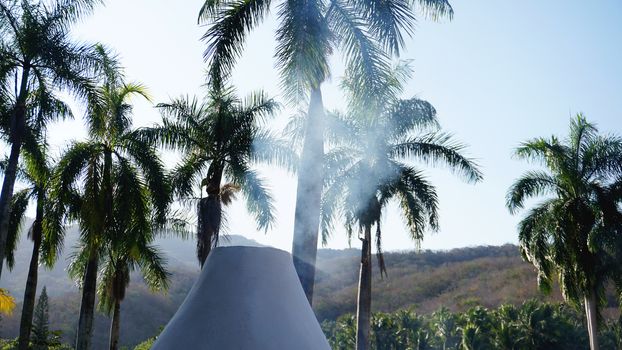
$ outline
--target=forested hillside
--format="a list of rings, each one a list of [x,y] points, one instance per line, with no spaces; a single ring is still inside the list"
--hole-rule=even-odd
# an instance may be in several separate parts
[[[424,251],[418,252],[392,252],[385,255],[389,277],[380,278],[378,269],[374,265],[374,311],[391,311],[413,307],[419,314],[429,314],[444,305],[452,311],[463,311],[475,305],[493,308],[505,303],[519,305],[529,298],[558,301],[562,298],[557,290],[547,298],[537,291],[533,267],[522,260],[515,245],[506,245],[457,249],[441,252]],[[174,313],[193,283],[199,271],[195,259],[194,242],[175,239],[167,239],[158,243],[167,253],[170,268],[173,273],[169,291],[164,295],[151,293],[138,276],[134,276],[123,305],[121,338],[124,345],[132,346],[157,333]],[[319,321],[334,320],[341,315],[355,312],[359,251],[355,249],[340,250],[320,250],[318,258],[318,275],[317,292],[314,307]],[[42,270],[40,287],[46,285],[51,298],[50,313],[51,329],[63,331],[66,342],[74,337],[80,297],[77,288],[63,270],[67,264],[58,264],[53,271]],[[109,319],[99,313],[95,320],[94,349],[104,349],[107,343]],[[12,338],[17,336],[20,305],[15,313],[1,321],[0,338]],[[2,283],[1,287],[11,289],[18,296],[22,293],[25,271],[15,269]],[[257,243],[239,236],[231,236],[229,244],[253,245]],[[27,260],[29,244],[23,244],[17,258]],[[610,317],[616,317],[615,300],[612,296],[610,306],[606,313]],[[71,244],[66,249],[66,259],[71,251]],[[17,267],[28,265],[19,262]]]

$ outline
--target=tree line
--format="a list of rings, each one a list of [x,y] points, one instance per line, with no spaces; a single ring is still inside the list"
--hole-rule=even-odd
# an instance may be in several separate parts
[[[267,126],[281,105],[261,91],[240,99],[228,79],[243,51],[245,37],[269,13],[271,4],[260,0],[205,2],[199,12],[198,21],[209,25],[202,39],[207,46],[204,57],[208,66],[206,92],[202,98],[183,97],[157,105],[163,120],[152,128],[133,128],[131,95],[151,100],[145,85],[126,81],[121,63],[112,50],[100,44],[73,43],[68,33],[77,20],[93,12],[100,0],[1,0],[0,9],[0,134],[10,147],[8,158],[0,164],[4,176],[0,200],[0,258],[10,268],[20,226],[30,201],[36,205],[35,221],[28,230],[34,244],[24,300],[18,348],[29,348],[39,263],[52,266],[62,248],[66,223],[78,223],[82,235],[69,272],[82,288],[82,299],[75,347],[89,349],[97,294],[100,309],[112,315],[109,349],[118,349],[120,307],[133,270],[139,270],[153,290],[166,290],[169,275],[161,253],[152,243],[158,234],[189,234],[185,212],[171,209],[175,200],[196,207],[197,258],[202,267],[211,249],[218,245],[225,207],[241,194],[259,229],[268,230],[274,221],[273,201],[266,182],[254,168],[257,163],[275,164],[296,173],[298,181],[292,251],[293,261],[308,299],[312,304],[318,237],[326,244],[338,222],[344,225],[349,239],[356,236],[362,244],[357,309],[356,349],[370,349],[372,244],[376,247],[379,269],[384,272],[381,219],[388,202],[398,202],[411,238],[418,244],[429,230],[438,230],[438,201],[436,190],[419,166],[442,164],[469,182],[479,182],[483,176],[476,163],[464,155],[465,146],[441,130],[434,107],[424,100],[402,97],[411,69],[404,63],[393,64],[404,45],[404,36],[412,33],[417,7],[432,18],[454,14],[447,0],[288,1],[278,5],[277,51],[275,55],[288,105],[304,110],[289,123],[284,136],[274,134]],[[540,285],[546,290],[557,274],[566,299],[585,308],[591,349],[598,349],[598,315],[606,282],[621,286],[619,236],[622,219],[619,206],[622,194],[622,141],[615,135],[602,135],[580,115],[572,121],[568,139],[534,139],[518,147],[516,156],[541,162],[549,172],[530,172],[518,180],[509,191],[507,205],[511,213],[521,209],[527,197],[553,196],[529,212],[518,228],[523,256],[538,268]],[[74,116],[64,100],[57,96],[65,90],[86,106],[85,123],[88,139],[72,142],[56,160],[48,154],[47,125]],[[346,73],[341,85],[346,97],[347,111],[328,111],[323,107],[321,85],[330,75],[329,57],[339,50],[345,59]],[[169,172],[160,160],[159,147],[181,152],[181,161]],[[16,180],[29,185],[25,190],[14,191]]]
[[[443,307],[430,314],[418,314],[413,310],[402,310],[391,313],[376,313],[372,314],[370,348],[376,350],[425,349],[462,350],[479,349],[535,350],[540,349],[589,349],[589,340],[582,314],[567,304],[549,303],[529,300],[518,306],[508,304],[502,305],[496,309],[489,309],[479,306],[473,307],[463,312],[453,312]],[[344,350],[353,348],[355,343],[356,323],[354,315],[345,315],[334,321],[324,321],[322,327],[333,349]],[[619,349],[622,345],[622,329],[619,320],[604,323],[599,331],[603,349]]]

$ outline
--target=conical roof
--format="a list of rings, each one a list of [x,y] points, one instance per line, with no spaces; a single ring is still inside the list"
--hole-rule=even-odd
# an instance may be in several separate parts
[[[152,348],[156,350],[173,349],[246,349],[261,350],[276,349],[318,350],[331,349],[306,298],[294,269],[290,253],[272,248],[260,247],[239,247],[220,247],[213,250],[206,261],[199,278],[174,316],[170,321]]]

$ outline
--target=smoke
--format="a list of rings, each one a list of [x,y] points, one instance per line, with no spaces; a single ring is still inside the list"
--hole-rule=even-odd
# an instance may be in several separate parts
[[[471,160],[463,157],[460,153],[464,147],[449,135],[442,133],[436,115],[436,110],[429,102],[416,98],[402,99],[403,87],[410,77],[411,70],[405,63],[395,67],[376,87],[378,93],[372,98],[367,94],[360,94],[361,86],[354,86],[347,75],[341,85],[347,99],[347,109],[343,111],[326,111],[323,115],[323,152],[300,166],[321,168],[323,177],[320,216],[320,227],[324,246],[339,226],[344,225],[349,240],[365,227],[376,226],[376,252],[381,253],[381,220],[383,211],[390,200],[397,201],[402,211],[405,223],[416,243],[422,239],[425,231],[438,229],[437,199],[435,189],[415,165],[417,161],[426,165],[446,164],[455,172],[474,182],[481,179],[481,175]],[[306,145],[309,128],[318,126],[309,122],[309,115],[302,112],[292,117],[284,132],[290,137],[293,146],[299,153]],[[314,205],[312,197],[300,200],[304,205],[310,207]],[[299,196],[306,193],[299,188]]]

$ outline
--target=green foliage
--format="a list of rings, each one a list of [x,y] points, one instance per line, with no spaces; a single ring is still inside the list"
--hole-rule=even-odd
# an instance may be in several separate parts
[[[41,251],[49,260],[43,262],[53,261],[53,255],[57,253],[59,247],[55,245],[59,243],[56,239],[61,233],[62,228],[58,226],[43,226],[42,222],[52,199],[49,195],[49,186],[53,168],[48,157],[47,145],[44,140],[34,148],[23,150],[22,163],[18,169],[19,175],[19,180],[28,186],[13,195],[9,210],[9,226],[6,250],[6,263],[10,270],[14,267],[13,255],[19,239],[19,234],[22,230],[22,224],[26,217],[26,209],[31,201],[36,201],[37,210],[35,220],[27,230],[29,238],[33,240],[37,239],[41,240]],[[4,163],[0,165],[0,171],[3,171]]]
[[[148,339],[134,347],[134,350],[147,350],[151,349],[157,338],[155,337]]]
[[[49,302],[45,285],[37,302],[34,313],[30,343],[33,350],[41,350],[64,349],[69,348],[68,346],[61,344],[62,331],[50,331],[49,328],[50,324],[49,321]]]
[[[40,295],[35,308],[34,313],[32,328],[31,341],[34,349],[44,349],[48,344],[50,336],[49,327],[49,309],[47,291],[45,286]]]
[[[619,233],[622,229],[622,214],[618,206],[622,196],[622,138],[614,135],[600,135],[596,127],[579,114],[571,121],[569,137],[562,141],[554,136],[549,139],[537,138],[523,143],[516,151],[517,157],[544,165],[547,171],[530,171],[514,182],[507,195],[507,206],[512,213],[522,209],[526,199],[551,195],[528,212],[519,225],[519,238],[524,257],[538,268],[540,284],[544,290],[549,290],[554,272],[558,274],[564,296],[570,301],[580,305],[583,297],[596,293],[601,297],[606,281],[610,279],[621,288],[619,277],[620,271]]]
[[[583,303],[587,311],[591,341],[597,342],[596,331],[600,310],[605,303],[605,290],[608,283],[613,284],[618,291],[622,290],[622,240],[622,211],[619,206],[622,201],[622,138],[616,135],[600,135],[595,125],[589,123],[581,113],[571,121],[567,139],[561,140],[554,136],[549,139],[536,138],[523,143],[515,151],[516,156],[522,159],[539,163],[546,171],[528,171],[512,185],[507,194],[507,206],[510,212],[514,213],[523,208],[528,199],[546,197],[529,210],[518,226],[520,244],[524,258],[532,263],[538,270],[538,283],[543,291],[550,292],[553,276],[557,275],[564,298],[578,307]]]
[[[168,176],[154,147],[142,141],[132,127],[132,112],[131,97],[139,96],[149,100],[146,88],[140,84],[126,82],[120,65],[116,58],[100,46],[96,46],[94,54],[101,63],[101,78],[88,102],[86,120],[88,131],[88,140],[72,143],[62,156],[53,175],[51,194],[55,201],[50,205],[44,226],[58,229],[62,232],[64,221],[78,222],[81,232],[80,244],[69,269],[70,275],[82,284],[85,297],[96,293],[97,264],[103,262],[99,292],[101,308],[108,312],[123,300],[130,278],[130,272],[138,267],[153,289],[165,289],[168,276],[162,256],[153,244],[157,230],[165,228],[169,222],[168,213],[172,195]],[[91,322],[79,322],[78,343],[87,342],[86,337],[90,331],[83,328]],[[86,320],[93,318],[93,305],[83,305],[84,314],[79,319]],[[56,238],[59,248],[64,238],[62,234]],[[53,257],[47,257],[47,262],[53,261]]]
[[[432,314],[420,315],[411,310],[404,309],[391,313],[375,313],[372,318],[372,349],[381,350],[431,349],[454,349],[458,350],[479,349],[553,350],[558,349],[589,349],[588,341],[582,321],[583,316],[564,304],[541,303],[534,300],[530,300],[517,307],[510,305],[503,305],[496,309],[489,309],[481,307],[475,307],[461,313],[453,313],[447,309],[442,308]],[[334,321],[324,321],[322,327],[332,348],[346,350],[354,348],[356,333],[356,323],[353,315],[345,315]],[[619,331],[619,322],[610,322],[601,333],[604,340],[603,348],[611,348],[605,344],[618,344],[620,340]]]
[[[2,106],[0,110],[7,113],[0,113],[3,137],[7,137],[9,128],[8,118],[13,109],[22,105],[26,107],[25,142],[27,147],[30,132],[37,136],[41,136],[49,122],[71,116],[69,109],[56,95],[55,91],[62,89],[70,91],[81,97],[87,97],[93,93],[91,79],[99,68],[99,61],[92,55],[94,46],[72,41],[68,31],[83,15],[89,14],[101,0],[59,0],[52,4],[39,1],[5,1],[0,4],[0,25],[1,29],[0,44],[0,99]],[[6,103],[10,104],[7,109]]]
[[[398,73],[406,67],[398,66],[387,79],[375,83],[382,86],[383,93],[371,99],[360,100],[356,93],[359,87],[348,75],[343,85],[353,104],[345,116],[338,113],[329,114],[333,124],[338,124],[342,127],[330,141],[333,147],[327,152],[326,181],[321,208],[322,242],[326,243],[333,230],[333,222],[340,217],[344,219],[348,237],[352,237],[354,225],[360,229],[376,225],[376,247],[381,269],[383,271],[380,222],[383,210],[390,201],[396,201],[399,205],[410,235],[415,242],[421,242],[426,229],[438,229],[437,197],[435,188],[426,178],[422,171],[411,165],[411,161],[419,161],[425,164],[441,163],[474,182],[481,180],[482,176],[475,163],[461,154],[464,147],[439,130],[435,109],[427,102],[415,98],[404,100],[399,97],[408,74]]]
[[[388,71],[389,56],[399,53],[404,44],[403,34],[412,34],[415,16],[415,7],[409,2],[402,0],[383,1],[371,0],[359,0],[352,2],[333,0],[315,0],[311,1],[284,1],[277,5],[279,25],[276,32],[277,47],[275,57],[281,76],[282,85],[288,98],[296,102],[307,96],[311,89],[318,88],[330,75],[329,58],[333,52],[340,51],[345,58],[347,68],[359,85],[359,98],[373,97],[379,91],[376,82],[381,81]],[[264,0],[238,1],[220,1],[206,0],[200,11],[198,21],[210,24],[202,39],[208,44],[204,56],[210,67],[210,78],[228,78],[236,62],[242,54],[247,35],[269,14],[272,2]],[[433,17],[454,14],[450,4],[445,0],[423,0],[418,2],[423,13]]]
[[[199,200],[197,256],[202,264],[212,246],[217,245],[223,214],[222,206],[229,205],[239,191],[244,196],[248,210],[255,218],[259,230],[267,230],[274,221],[274,210],[271,196],[265,182],[251,166],[258,162],[278,165],[294,171],[298,158],[287,144],[264,129],[266,120],[279,109],[279,105],[262,91],[251,94],[244,99],[238,97],[233,88],[223,86],[219,82],[211,85],[207,95],[202,101],[195,98],[180,98],[158,106],[164,116],[161,125],[139,130],[136,135],[144,142],[183,152],[182,161],[174,168],[171,179],[174,192],[184,201],[194,203]],[[204,190],[208,194],[207,201],[202,200]]]
[[[158,335],[152,337],[142,342],[134,347],[134,350],[147,350],[151,349],[151,348],[157,339],[160,332],[161,333],[163,329],[163,327],[161,327],[159,332]]]
[[[71,350],[75,349],[70,345],[65,343],[60,343],[59,339],[61,338],[61,333],[58,331],[54,331],[50,334],[54,337],[47,346],[38,348],[31,344],[31,349],[60,350]],[[4,339],[0,339],[0,350],[16,350],[18,347],[18,338],[9,340]]]
[[[499,247],[476,247],[456,249],[449,251],[389,252],[384,254],[389,278],[380,278],[379,271],[375,268],[372,310],[376,312],[393,313],[401,309],[415,308],[418,315],[428,317],[444,305],[455,322],[457,315],[471,308],[463,300],[478,300],[478,304],[492,310],[505,303],[519,306],[526,300],[532,298],[552,303],[563,301],[558,286],[554,286],[554,293],[548,296],[540,294],[535,283],[536,274],[531,264],[522,260],[517,245],[507,245]],[[158,328],[169,321],[182,302],[198,276],[198,269],[192,266],[194,259],[194,247],[186,242],[169,245],[167,240],[164,246],[170,259],[167,266],[171,272],[170,287],[166,295],[151,292],[138,273],[132,274],[132,280],[123,303],[121,330],[121,345],[132,346],[158,333]],[[356,292],[360,259],[360,250],[333,250],[319,249],[318,254],[318,273],[313,307],[319,321],[333,322],[343,314],[353,314],[356,310]],[[66,277],[66,255],[61,257],[53,272],[41,268],[40,281],[49,287],[54,286],[55,296],[50,299],[50,328],[63,330],[64,335],[63,342],[70,343],[75,340],[75,326],[80,306],[80,299],[73,281]],[[16,257],[17,268],[7,279],[8,286],[17,295],[22,294],[25,277],[24,263],[30,260],[30,250],[22,247]],[[108,339],[110,319],[97,312],[93,336],[93,348],[106,348]],[[19,333],[19,309],[11,316],[3,316],[0,337],[15,337]],[[619,313],[615,289],[610,288],[607,295],[610,303],[603,313],[607,320],[617,320]],[[73,246],[79,236],[76,228],[68,229],[67,246]],[[612,333],[603,321],[601,331],[602,349],[616,348],[605,346],[605,336]],[[455,339],[457,326],[447,327],[452,330],[448,344],[454,344],[460,342]],[[238,244],[234,235],[231,241],[226,244]],[[576,313],[571,307],[565,306],[570,313]],[[578,327],[585,329],[580,319]]]
[[[117,60],[99,45],[95,52],[102,65],[103,77],[88,105],[87,122],[90,138],[86,141],[73,143],[62,156],[53,177],[52,192],[56,200],[51,206],[45,225],[49,227],[62,227],[64,218],[78,222],[82,232],[81,251],[77,253],[70,272],[77,278],[81,277],[84,266],[93,253],[105,258],[113,256],[114,264],[119,271],[126,270],[130,271],[137,265],[144,269],[151,278],[166,276],[162,267],[151,269],[147,268],[147,260],[160,261],[157,251],[151,244],[155,236],[155,230],[165,226],[171,197],[170,185],[162,163],[154,148],[140,140],[132,127],[132,107],[128,99],[137,95],[149,99],[146,90],[141,84],[125,82],[122,70]]]
[[[9,227],[15,228],[14,214],[18,214],[12,200],[18,169],[19,159],[23,150],[36,154],[40,143],[44,143],[47,124],[71,116],[71,112],[66,104],[58,98],[58,91],[64,90],[86,99],[93,94],[92,79],[97,73],[98,61],[92,57],[93,46],[71,40],[70,29],[83,15],[91,12],[100,0],[61,0],[53,2],[23,0],[25,1],[2,1],[0,5],[0,138],[10,144],[11,150],[3,178],[3,190],[0,199],[0,271],[6,256],[6,251],[14,248],[7,244],[7,238],[14,240],[15,231],[9,233]],[[7,208],[14,206],[12,213]]]

